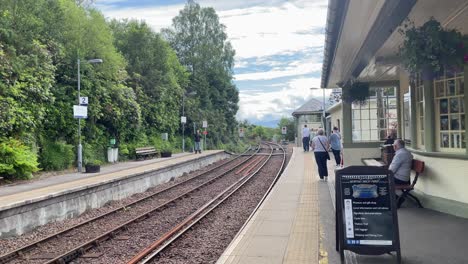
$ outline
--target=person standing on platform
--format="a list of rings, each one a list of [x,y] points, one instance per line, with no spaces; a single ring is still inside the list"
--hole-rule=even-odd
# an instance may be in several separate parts
[[[320,179],[326,181],[328,177],[327,160],[331,158],[330,157],[328,153],[329,145],[328,140],[326,136],[324,136],[324,131],[323,129],[319,129],[316,136],[312,139],[312,149],[314,153],[315,158],[318,169]]]
[[[201,148],[200,144],[201,138],[200,132],[201,131],[197,130],[195,136],[194,135],[195,147],[195,155],[197,152],[201,154]]]
[[[336,166],[340,166],[341,164],[341,136],[339,132],[337,127],[335,127],[333,128],[333,132],[330,136],[330,144],[332,152],[335,158]]]
[[[304,125],[303,131],[302,132],[302,136],[303,146],[304,152],[308,152],[309,150],[310,132],[309,127],[308,129],[307,125]]]

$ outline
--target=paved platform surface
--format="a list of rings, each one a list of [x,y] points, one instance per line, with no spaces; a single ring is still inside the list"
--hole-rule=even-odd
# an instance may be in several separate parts
[[[318,263],[319,247],[319,217],[317,185],[318,181],[317,170],[310,151],[305,153],[301,148],[294,148],[293,154],[287,167],[270,194],[254,216],[227,249],[218,261],[218,264],[226,263],[265,264],[288,263],[292,264],[311,263]]]
[[[270,194],[258,211],[221,256],[216,264],[274,264],[283,263],[340,264],[339,254],[335,250],[334,165],[332,161],[328,161],[329,177],[328,182],[319,182],[315,162],[311,152],[305,153],[299,148],[294,148],[294,153],[287,168]],[[400,240],[402,253],[402,264],[468,264],[468,219],[458,217],[427,209],[416,208],[413,204],[405,202],[404,207],[398,210]],[[396,257],[392,255],[369,256],[359,255],[346,251],[346,264],[373,264],[380,263],[385,264],[396,263]]]
[[[44,179],[7,186],[0,186],[0,208],[5,208],[26,201],[32,201],[39,198],[73,188],[83,188],[87,186],[127,176],[146,172],[189,161],[201,157],[223,152],[222,150],[207,150],[200,154],[186,153],[175,154],[169,158],[159,158],[147,160],[118,163],[101,167],[101,173],[78,173],[78,172],[48,177]]]
[[[403,208],[398,209],[399,230],[403,264],[468,264],[468,219],[458,217],[427,209],[422,209],[406,201]],[[335,249],[335,224],[334,219],[335,215],[334,200],[335,195],[334,188],[334,167],[330,161],[328,165],[330,178],[328,182],[320,182],[318,186],[320,210],[320,222],[322,237],[322,246],[325,257],[322,263],[335,264],[340,263],[339,256]],[[346,251],[346,264],[373,264],[377,263],[386,264],[391,264],[396,263],[396,257],[391,255],[369,256],[359,255]]]

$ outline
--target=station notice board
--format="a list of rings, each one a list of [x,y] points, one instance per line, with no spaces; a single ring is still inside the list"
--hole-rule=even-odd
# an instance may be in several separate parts
[[[352,166],[336,171],[336,181],[335,185],[336,203],[336,248],[340,253],[340,257],[343,264],[344,260],[344,250],[348,250],[358,254],[369,255],[379,255],[393,252],[397,253],[397,263],[401,263],[401,256],[397,212],[392,172],[384,168],[379,167],[361,166]]]

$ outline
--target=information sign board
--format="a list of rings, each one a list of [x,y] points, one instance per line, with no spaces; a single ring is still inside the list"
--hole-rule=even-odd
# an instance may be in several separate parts
[[[74,105],[73,108],[73,112],[74,118],[80,118],[82,119],[87,118],[87,106]]]
[[[208,125],[207,121],[203,121],[202,126],[203,128],[207,128],[208,126]]]
[[[186,122],[186,117],[185,116],[181,116],[181,123],[185,124]]]
[[[287,127],[282,127],[282,134],[285,135],[287,134]]]
[[[363,254],[378,255],[394,251],[397,251],[397,260],[399,264],[401,260],[397,214],[395,200],[395,194],[392,173],[388,170],[383,168],[366,166],[351,166],[336,172],[336,214],[337,248],[340,252],[340,256],[344,259],[344,250],[349,250],[359,254]]]

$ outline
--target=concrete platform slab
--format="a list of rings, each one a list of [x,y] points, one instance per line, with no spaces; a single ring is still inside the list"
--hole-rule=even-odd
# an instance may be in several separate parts
[[[270,194],[249,222],[233,241],[220,258],[217,264],[234,263],[318,263],[319,238],[318,201],[316,168],[311,153],[306,153],[295,147],[290,162]]]

